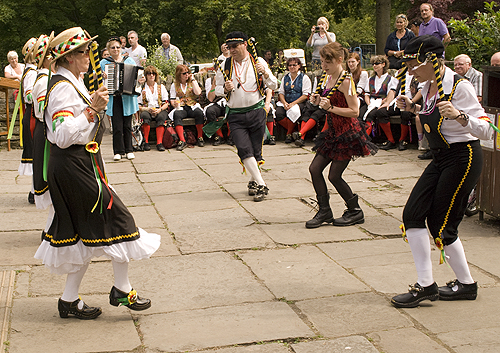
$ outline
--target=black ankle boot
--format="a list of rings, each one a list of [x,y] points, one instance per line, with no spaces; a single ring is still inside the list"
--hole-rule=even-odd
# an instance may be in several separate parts
[[[317,195],[319,209],[315,216],[305,224],[306,228],[316,228],[320,227],[324,223],[333,223],[334,221],[333,214],[329,202],[329,195],[328,193],[324,195]]]
[[[58,304],[58,308],[59,314],[61,318],[67,318],[70,314],[75,316],[76,318],[81,319],[88,320],[97,318],[102,312],[101,307],[90,307],[84,303],[82,309],[78,309],[78,305],[81,300],[82,299],[78,299],[73,302],[66,302],[59,298]]]
[[[347,209],[344,212],[341,218],[334,219],[334,226],[348,226],[356,224],[364,223],[364,216],[363,212],[359,206],[358,201],[358,195],[354,193],[354,196],[346,202]]]
[[[132,310],[138,311],[147,309],[151,307],[151,300],[149,299],[141,298],[138,296],[136,291],[132,289],[131,292],[127,293],[120,290],[113,286],[110,292],[109,296],[110,304],[114,306],[126,306]]]

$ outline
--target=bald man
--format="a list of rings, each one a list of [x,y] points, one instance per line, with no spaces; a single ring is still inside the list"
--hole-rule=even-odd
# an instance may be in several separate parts
[[[500,52],[496,52],[491,58],[491,66],[500,66]]]

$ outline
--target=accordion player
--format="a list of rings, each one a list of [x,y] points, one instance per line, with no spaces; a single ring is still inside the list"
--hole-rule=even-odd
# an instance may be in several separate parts
[[[138,81],[139,78],[143,76],[144,71],[143,67],[119,62],[112,62],[105,65],[105,71],[107,78],[105,83],[109,94],[112,95],[125,94],[139,96],[142,90],[141,85]]]

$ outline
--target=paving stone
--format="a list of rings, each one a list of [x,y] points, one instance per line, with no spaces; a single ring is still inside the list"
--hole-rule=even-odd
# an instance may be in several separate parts
[[[375,345],[382,351],[386,353],[401,353],[404,346],[404,353],[420,353],[425,352],[446,353],[450,352],[446,348],[431,339],[430,337],[423,333],[412,327],[369,333],[368,336]]]
[[[312,184],[308,181],[304,179],[289,179],[285,182],[265,179],[266,183],[270,190],[269,194],[266,197],[266,199],[272,199],[295,198],[307,197],[313,191]],[[247,185],[243,185],[240,183],[223,183],[222,186],[234,197],[239,200],[253,200],[253,197],[248,195]]]
[[[27,298],[15,299],[14,303],[11,326],[11,334],[9,340],[9,352],[13,353],[66,352],[81,352],[130,351],[141,345],[138,333],[128,310],[123,310],[109,306],[107,296],[88,296],[85,301],[92,306],[99,306],[103,307],[103,312],[96,320],[79,320],[73,317],[61,319],[58,314],[57,305],[58,297]]]
[[[498,255],[500,252],[500,244],[491,237],[478,237],[477,234],[473,238],[461,239],[464,247],[465,252],[468,262],[500,278],[500,264],[498,260]],[[477,231],[477,225],[476,227],[476,233]]]
[[[304,222],[310,219],[311,217],[309,213],[310,209],[307,205],[296,199],[276,199],[268,198],[261,202],[247,201],[241,201],[239,204],[257,219],[261,223],[277,223]],[[273,193],[271,189],[269,193]]]
[[[167,181],[161,181],[152,183],[148,183],[142,184],[146,192],[150,197],[155,196],[159,196],[182,193],[203,191],[206,190],[220,190],[220,187],[204,173],[196,173],[197,178],[187,181],[182,179]]]
[[[500,345],[500,327],[494,327],[490,328],[471,330],[456,331],[439,334],[438,337],[456,352],[461,353],[477,352],[480,353],[497,353]]]
[[[295,302],[299,309],[304,313],[323,336],[332,338],[358,334],[364,334],[375,331],[400,328],[412,326],[409,320],[400,314],[397,309],[391,307],[387,299],[372,293],[357,293],[348,295],[326,298],[308,300]]]
[[[265,284],[277,298],[285,298],[289,300],[299,300],[366,291],[370,289],[326,256],[314,246],[305,245],[295,248],[272,250],[238,252],[240,257]]]
[[[138,173],[148,173],[161,172],[181,170],[195,170],[199,168],[190,160],[186,157],[185,159],[179,160],[170,160],[164,163],[158,163],[158,160],[154,163],[135,163],[134,166]]]
[[[159,172],[151,173],[137,174],[137,176],[142,183],[152,183],[170,181],[178,180],[182,180],[188,183],[199,178],[203,174],[193,170],[178,170],[180,171],[175,171]]]
[[[378,216],[374,217],[366,217],[364,223],[359,225],[362,228],[371,234],[375,235],[384,236],[396,236],[401,235],[401,231],[399,227],[401,224],[401,222],[394,218],[389,216]]]
[[[157,228],[164,228],[165,224],[164,223],[158,214],[154,206],[148,205],[146,206],[140,206],[128,207],[129,212],[131,213],[134,218],[135,222],[137,226],[144,229]]]
[[[342,353],[349,351],[363,353],[378,353],[378,351],[365,337],[359,336],[352,336],[348,337],[345,337],[332,340],[324,340],[304,342],[291,345],[295,353]]]
[[[113,187],[121,200],[127,207],[134,206],[142,206],[151,205],[151,201],[142,186],[139,182],[134,182],[136,183],[132,183],[113,185]]]
[[[29,204],[27,201],[27,193],[25,194],[13,196],[11,194],[8,198],[10,201],[8,206],[3,206],[0,210],[0,223],[2,226],[2,231],[6,231],[10,232],[13,231],[38,230],[42,231],[46,226],[48,214],[48,209],[44,210],[36,209],[35,205]],[[3,198],[4,195],[0,195],[0,204],[4,201]]]
[[[225,348],[219,348],[204,350],[204,352],[229,353],[290,353],[290,351],[284,344],[278,343],[266,343],[262,342],[264,343],[259,343],[254,345],[244,346],[240,346]]]
[[[0,232],[0,255],[0,266],[11,266],[34,265],[40,262],[33,257],[40,243],[41,231],[20,231],[18,232]]]
[[[419,177],[424,169],[416,163],[412,162],[403,162],[397,163],[389,163],[366,165],[350,165],[350,169],[354,170],[359,173],[375,180],[383,180],[399,178]]]
[[[117,185],[122,184],[137,183],[138,181],[137,177],[132,173],[109,173],[108,171],[107,175],[109,184],[114,186]]]
[[[113,155],[110,155],[108,159],[103,157],[105,162],[105,169],[106,173],[125,173],[129,172],[134,173],[134,166],[131,161],[126,160],[114,161],[113,160]]]
[[[167,229],[163,228],[148,228],[147,231],[161,235],[161,244],[159,248],[152,256],[152,258],[157,257],[172,256],[181,255],[177,246],[174,242],[174,240],[172,236]]]
[[[144,337],[144,344],[150,348],[165,351],[183,351],[264,341],[302,337],[311,337],[315,334],[299,319],[286,303],[278,302],[265,302],[239,305],[153,315],[141,316],[139,320]]]
[[[247,212],[240,208],[234,208],[223,210],[213,210],[194,213],[189,217],[166,216],[169,229],[174,235],[178,245],[183,253],[205,252],[268,247],[275,247],[273,241],[258,227],[254,225],[254,221]]]

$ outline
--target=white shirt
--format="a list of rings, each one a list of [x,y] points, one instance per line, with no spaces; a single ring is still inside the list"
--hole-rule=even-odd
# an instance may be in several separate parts
[[[63,149],[75,144],[85,145],[92,140],[94,131],[97,126],[95,122],[89,123],[83,110],[88,106],[71,84],[63,82],[56,85],[50,93],[47,107],[44,115],[47,126],[47,139],[52,143]],[[69,81],[91,102],[90,96],[83,82],[74,76],[70,71],[63,67],[59,67],[56,74],[64,76]],[[58,113],[64,114],[64,121],[58,119],[53,125],[53,119]]]
[[[146,59],[147,57],[147,53],[146,49],[142,46],[138,44],[135,50],[132,49],[132,47],[127,48],[123,50],[123,51],[128,53],[130,58],[132,58],[135,62],[137,66],[142,66],[141,59]]]
[[[311,91],[312,86],[310,78],[305,74],[303,74],[302,83],[302,95],[308,95],[312,92]],[[284,86],[285,82],[285,78],[283,76],[279,90],[279,94],[285,95],[285,90]],[[300,71],[295,79],[295,80],[291,80],[291,82],[292,86],[296,80],[300,74]],[[290,76],[290,80],[291,76],[289,72],[287,75]]]
[[[387,76],[390,74],[386,73],[378,77],[376,74],[374,83],[375,93],[378,92]],[[391,90],[396,90],[398,85],[398,81],[395,77],[391,77],[390,81],[389,81],[387,89],[387,94]],[[370,95],[369,78],[366,82],[365,86],[363,88],[365,92],[365,95]]]
[[[465,142],[477,139],[488,140],[492,138],[493,130],[487,122],[477,118],[486,116],[485,111],[478,101],[476,93],[471,83],[466,80],[462,80],[457,86],[451,102],[456,109],[465,112],[469,117],[469,123],[464,127],[458,122],[450,119],[443,119],[441,127],[441,131],[446,140],[450,143]],[[449,94],[453,87],[454,78],[455,72],[446,66],[443,81],[443,89],[445,94]],[[420,112],[427,110],[435,104],[437,96],[431,97],[427,97],[431,82],[427,81],[422,90],[422,95],[425,102]]]
[[[149,86],[146,84],[144,89],[142,91],[146,93],[147,107],[159,108],[163,104],[158,102],[158,85],[155,81],[154,86],[154,91],[152,92]],[[163,102],[168,101],[169,97],[168,92],[163,84],[160,85],[161,93],[161,98]],[[141,98],[140,103],[142,106],[142,100]]]
[[[357,86],[357,94],[359,94],[363,93],[364,88],[367,84],[368,86],[369,75],[368,77],[368,72],[364,70],[362,70],[360,74],[360,77]]]
[[[232,75],[231,79],[234,85],[234,90],[231,94],[227,105],[231,108],[244,108],[252,106],[256,104],[264,98],[259,92],[254,70],[249,55],[239,64],[234,61],[235,66],[232,71]],[[276,90],[277,86],[277,80],[270,70],[264,58],[258,57],[257,62],[264,65],[266,74],[269,76],[266,80],[264,74],[263,76],[264,83],[269,89]],[[217,96],[224,96],[224,77],[221,71],[217,69],[216,76],[216,88],[215,92]],[[221,67],[224,71],[225,62],[221,63]]]
[[[43,105],[41,111],[40,107],[40,103],[44,102],[46,93],[48,80],[48,76],[43,76],[37,80],[33,88],[32,94],[34,103],[34,113],[37,119],[43,122]],[[38,74],[43,74],[48,75],[49,70],[47,69],[43,68],[38,71]]]
[[[28,94],[32,93],[34,83],[37,75],[36,66],[32,64],[26,64],[26,68],[30,67],[35,70],[30,70],[26,75],[24,78],[23,82],[24,96],[24,101],[28,103],[28,104],[32,104],[33,102],[32,97],[28,97]]]
[[[18,75],[14,69],[11,65],[12,64],[10,64],[6,66],[4,70],[5,73],[8,73],[13,76]],[[21,69],[21,76],[24,71],[25,65],[21,63],[18,63]]]

